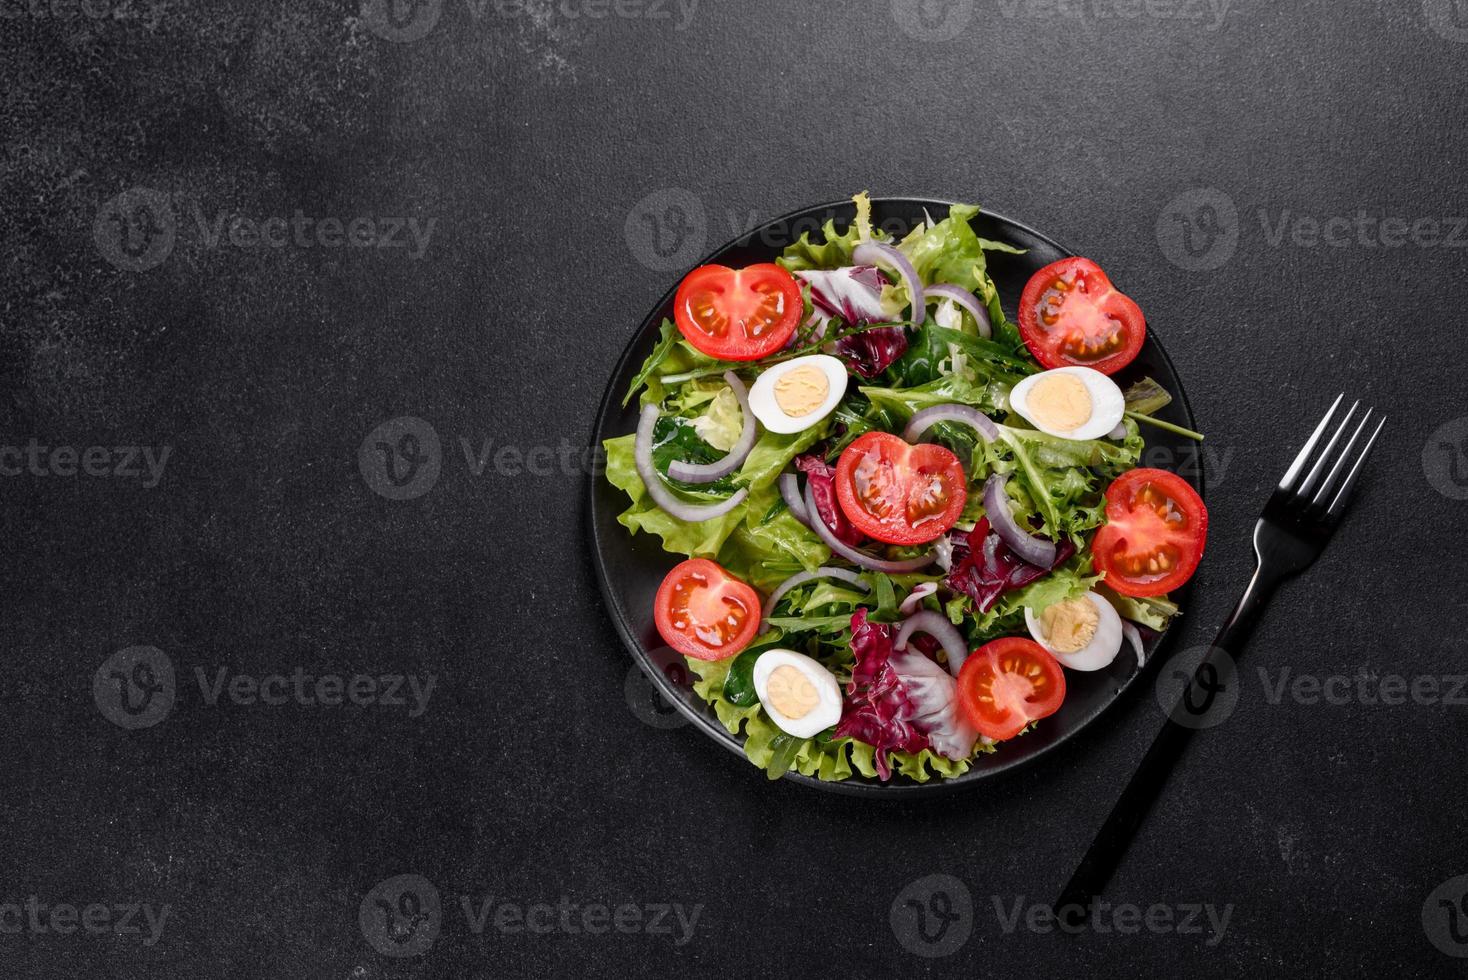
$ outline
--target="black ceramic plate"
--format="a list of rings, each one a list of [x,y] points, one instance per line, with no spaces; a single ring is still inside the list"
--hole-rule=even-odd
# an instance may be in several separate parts
[[[603,596],[621,639],[664,696],[701,731],[737,755],[753,779],[766,777],[744,759],[740,738],[729,734],[706,703],[691,690],[682,658],[662,644],[653,622],[653,598],[663,576],[681,558],[663,551],[656,536],[630,533],[615,519],[627,505],[626,496],[598,475],[593,477],[590,492],[590,527],[593,559]],[[1034,762],[1064,741],[1079,736],[1143,673],[1127,646],[1107,670],[1087,673],[1066,671],[1067,697],[1061,709],[1030,733],[1002,745],[997,753],[980,756],[964,776],[919,784],[897,774],[887,783],[857,776],[842,782],[828,782],[791,773],[785,779],[831,791],[895,798],[938,793],[977,784],[1000,773]],[[989,272],[999,290],[1005,311],[1013,318],[1020,293],[1033,272],[1071,252],[1027,226],[991,213],[982,213],[973,220],[976,231],[983,238],[1002,241],[1027,250],[1023,255],[988,253]],[[612,373],[593,431],[595,443],[635,431],[638,407],[635,400],[624,410],[619,402],[656,341],[662,319],[672,316],[673,293],[682,276],[669,277],[669,290],[641,323]],[[854,206],[848,202],[802,210],[772,221],[719,249],[703,261],[736,267],[772,260],[805,230],[816,232],[829,217],[843,230],[854,218]],[[1158,416],[1187,428],[1196,429],[1181,382],[1158,339],[1159,324],[1149,321],[1146,342],[1137,359],[1115,378],[1122,387],[1147,375],[1159,381],[1175,398]],[[1148,445],[1142,464],[1176,470],[1202,494],[1202,474],[1194,444],[1154,427],[1142,426]],[[901,236],[930,214],[937,221],[947,216],[949,202],[904,198],[873,201],[873,220],[880,228]],[[1155,662],[1162,636],[1149,643],[1147,663]],[[1125,269],[1108,269],[1125,289]],[[1176,596],[1186,611],[1187,589]],[[1105,254],[1092,256],[1106,268]]]

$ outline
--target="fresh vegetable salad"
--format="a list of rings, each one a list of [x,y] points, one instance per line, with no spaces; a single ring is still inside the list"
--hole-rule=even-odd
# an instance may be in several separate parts
[[[1208,515],[1198,494],[1175,473],[1138,466],[1144,443],[1138,422],[1201,437],[1151,417],[1171,396],[1148,378],[1123,391],[1111,377],[1135,359],[1147,330],[1141,310],[1090,259],[1066,258],[1035,272],[1011,321],[986,270],[986,252],[1019,250],[977,236],[970,223],[978,207],[958,205],[897,241],[873,228],[865,193],[849,229],[826,223],[820,242],[806,235],[771,264],[697,268],[682,281],[658,342],[626,395],[641,405],[637,432],[606,441],[608,479],[631,499],[619,520],[629,531],[656,535],[669,553],[682,556],[656,592],[654,618],[664,642],[687,658],[697,692],[772,779],[792,771],[826,780],[955,777],[1055,713],[1065,701],[1067,672],[1105,670],[1127,645],[1141,661],[1144,631],[1162,631],[1178,610],[1166,594],[1189,579],[1203,554]]]

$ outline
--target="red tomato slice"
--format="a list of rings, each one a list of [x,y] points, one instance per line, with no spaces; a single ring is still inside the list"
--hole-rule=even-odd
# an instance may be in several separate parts
[[[1208,516],[1205,504],[1193,488],[1177,474],[1164,470],[1139,468],[1119,476],[1106,491],[1106,523],[1097,531],[1092,544],[1095,568],[1105,574],[1105,583],[1119,593],[1135,597],[1159,596],[1185,583],[1195,571],[1205,550]]]
[[[1049,716],[1059,709],[1065,698],[1066,686],[1061,666],[1050,653],[1033,640],[1021,637],[1005,637],[986,644],[975,651],[965,660],[958,679],[959,705],[981,734],[997,741],[1015,737],[1032,721]]]
[[[735,270],[721,265],[706,265],[691,271],[679,286],[674,300],[675,322],[683,337],[697,350],[716,359],[738,361],[758,360],[783,348],[799,325],[805,307],[798,282],[787,270],[770,262]]]
[[[1022,293],[1018,310],[1020,334],[1029,350],[1046,369],[1070,366],[1089,367],[1109,375],[1121,370],[1137,356],[1145,338],[1145,318],[1135,302],[1115,289],[1102,269],[1090,259],[1071,257],[1047,265],[1032,276]]]
[[[879,541],[899,545],[911,545],[934,540],[951,528],[956,522],[966,503],[966,478],[958,458],[947,448],[934,444],[913,445],[892,434],[874,430],[860,437],[844,450],[838,462],[836,476],[837,499],[844,514],[859,531]]]
[[[715,661],[731,657],[745,648],[754,637],[759,624],[761,607],[757,593],[751,586],[733,577],[718,564],[708,559],[697,558],[683,561],[667,574],[656,595],[654,612],[657,629],[665,642],[680,653],[700,660]]]

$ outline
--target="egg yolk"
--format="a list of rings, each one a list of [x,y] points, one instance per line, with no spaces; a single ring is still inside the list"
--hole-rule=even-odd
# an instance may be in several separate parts
[[[1032,420],[1038,425],[1065,432],[1075,430],[1091,419],[1093,404],[1090,393],[1082,380],[1071,374],[1058,373],[1046,375],[1039,378],[1030,390],[1026,401]]]
[[[789,417],[798,418],[808,415],[819,409],[830,391],[830,384],[824,372],[810,365],[805,365],[786,372],[774,384],[774,398],[779,408]]]
[[[1075,653],[1085,648],[1095,636],[1099,626],[1099,614],[1090,599],[1083,597],[1055,603],[1043,610],[1040,617],[1040,624],[1048,645],[1060,653]]]
[[[796,667],[787,664],[777,667],[771,674],[767,683],[767,694],[770,706],[790,720],[797,720],[806,716],[820,703],[819,692],[806,675]]]

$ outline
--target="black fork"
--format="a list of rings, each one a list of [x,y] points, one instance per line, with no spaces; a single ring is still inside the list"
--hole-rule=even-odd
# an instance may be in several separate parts
[[[1253,539],[1257,562],[1255,572],[1238,603],[1194,673],[1164,725],[1056,903],[1055,910],[1071,922],[1085,921],[1093,903],[1120,863],[1129,844],[1196,728],[1175,721],[1181,711],[1199,713],[1194,705],[1211,703],[1222,654],[1237,661],[1270,596],[1283,580],[1308,568],[1324,549],[1343,516],[1366,459],[1386,419],[1381,419],[1361,443],[1374,412],[1368,408],[1352,429],[1351,424],[1361,403],[1355,402],[1336,425],[1322,449],[1316,450],[1331,424],[1344,396],[1337,397],[1271,496],[1255,526]]]

